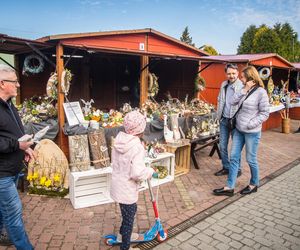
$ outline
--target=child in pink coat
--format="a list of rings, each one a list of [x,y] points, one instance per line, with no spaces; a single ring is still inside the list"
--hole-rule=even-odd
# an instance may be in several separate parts
[[[137,208],[138,194],[139,182],[150,178],[155,171],[151,168],[147,168],[144,163],[145,151],[140,139],[143,135],[146,125],[146,119],[139,111],[132,111],[125,116],[123,125],[126,133],[122,132],[119,132],[115,139],[112,151],[112,169],[113,167],[110,195],[113,200],[119,203],[122,216],[122,224],[120,229],[120,233],[122,236],[122,243],[120,247],[121,250],[128,250],[130,247],[131,234],[132,234],[134,218]]]

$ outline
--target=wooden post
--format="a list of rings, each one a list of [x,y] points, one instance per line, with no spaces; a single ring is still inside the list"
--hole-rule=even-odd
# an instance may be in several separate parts
[[[19,57],[16,55],[14,55],[14,67],[17,69],[16,74],[20,82],[20,77],[21,77],[19,69],[20,68],[19,65]],[[18,105],[21,104],[21,87],[23,86],[20,86],[17,90],[16,104]]]
[[[62,92],[61,83],[61,79],[62,73],[64,69],[63,54],[63,47],[59,42],[56,47],[56,68],[58,80],[58,99],[57,103],[58,107],[58,117],[59,129],[57,141],[58,145],[66,155],[68,159],[68,153],[69,153],[67,137],[63,134],[63,132],[62,128],[65,123],[65,116],[63,107],[64,99],[64,93]]]
[[[200,92],[202,91],[198,91],[196,92],[195,93],[195,98],[199,99],[200,101],[201,97],[201,93]],[[201,68],[201,62],[199,59],[198,63],[198,67],[197,72],[200,72]],[[199,76],[201,76],[201,73],[198,73]],[[196,89],[196,86],[194,86],[194,89]]]
[[[143,103],[147,100],[148,94],[148,79],[149,69],[148,65],[149,63],[149,57],[147,56],[141,56],[140,71],[143,69],[143,70],[140,74],[140,107],[141,107]]]

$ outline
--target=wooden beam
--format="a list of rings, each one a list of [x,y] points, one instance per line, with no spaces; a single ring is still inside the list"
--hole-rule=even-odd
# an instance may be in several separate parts
[[[140,77],[140,108],[144,102],[145,103],[146,99],[147,101],[148,95],[148,81],[149,67],[144,67],[149,64],[149,57],[147,56],[141,56],[140,59],[140,70],[145,69],[141,72]]]
[[[19,57],[15,55],[14,56],[14,65],[16,70],[16,74],[20,82],[20,78],[21,76],[19,70]],[[16,104],[18,105],[21,104],[21,86],[22,88],[21,84],[20,86],[17,90]]]
[[[58,145],[68,158],[68,150],[69,152],[67,138],[64,134],[62,129],[64,124],[65,124],[65,116],[63,107],[64,99],[64,93],[62,92],[61,83],[61,79],[62,73],[64,69],[63,54],[63,47],[59,42],[56,47],[56,69],[58,80],[58,103],[57,101],[58,109],[58,117],[59,129],[57,141]]]

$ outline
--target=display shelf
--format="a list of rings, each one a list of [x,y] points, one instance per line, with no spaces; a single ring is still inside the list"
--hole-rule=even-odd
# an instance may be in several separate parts
[[[175,170],[175,155],[172,153],[165,152],[165,153],[158,154],[157,158],[146,158],[145,161],[147,167],[160,166],[164,166],[168,169],[168,174],[165,178],[161,179],[155,178],[151,178],[151,183],[152,187],[158,186],[172,181],[174,180]],[[143,181],[140,186],[139,191],[142,191],[148,188],[147,181]]]
[[[85,171],[79,172],[70,172],[70,189],[69,196],[72,204],[75,209],[93,206],[113,202],[113,201],[110,197],[109,191],[111,178],[112,168],[110,167],[99,169],[93,169]]]
[[[285,108],[286,107],[282,104],[281,104],[274,106],[270,106],[269,109],[270,113],[276,112],[281,110]]]

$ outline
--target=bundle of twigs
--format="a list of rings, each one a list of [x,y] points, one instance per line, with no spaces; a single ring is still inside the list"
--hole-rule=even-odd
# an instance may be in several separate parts
[[[289,109],[282,109],[284,110],[280,110],[280,114],[282,119],[288,119],[289,117]]]

